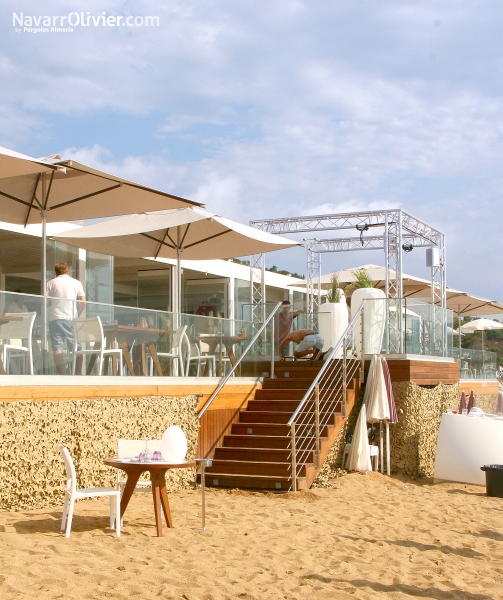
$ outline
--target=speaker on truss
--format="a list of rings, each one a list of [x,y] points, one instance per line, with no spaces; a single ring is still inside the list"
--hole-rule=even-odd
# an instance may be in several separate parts
[[[426,248],[426,267],[440,267],[440,253],[438,248]]]

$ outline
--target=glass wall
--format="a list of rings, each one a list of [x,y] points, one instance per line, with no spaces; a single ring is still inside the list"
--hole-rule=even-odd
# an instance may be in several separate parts
[[[182,309],[184,313],[204,316],[226,318],[228,311],[228,290],[229,278],[199,277],[201,278],[183,278]]]
[[[113,257],[88,251],[86,253],[86,298],[88,301],[113,304]]]
[[[250,302],[250,280],[243,280],[235,278],[234,281],[234,293],[235,313],[234,318],[239,319],[245,319],[245,312],[244,305],[248,306]]]
[[[460,364],[460,380],[481,379],[496,379],[498,370],[497,363],[497,354],[494,352],[483,351],[479,350],[453,348],[453,355]]]
[[[0,292],[0,343],[10,346],[5,355],[0,355],[0,374],[120,375],[127,376],[207,376],[218,377],[229,372],[262,324],[207,316],[181,314],[101,303],[83,302],[30,295]],[[237,367],[236,376],[260,376],[270,368],[270,353],[273,347],[272,326],[268,327]]]

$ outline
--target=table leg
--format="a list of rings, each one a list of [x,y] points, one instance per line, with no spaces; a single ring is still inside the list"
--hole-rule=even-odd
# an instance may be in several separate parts
[[[123,516],[130,500],[133,494],[142,471],[138,470],[139,471],[127,471],[127,479],[125,487],[121,497],[121,520]]]
[[[161,502],[166,521],[169,528],[173,528],[173,524],[170,510],[168,496],[166,488],[165,473],[160,476],[160,486]]]
[[[154,342],[149,342],[147,346],[148,349],[153,361],[155,367],[156,373],[159,376],[163,376],[162,368],[157,354],[156,349]]]
[[[114,376],[117,376],[118,371],[117,366],[117,357],[114,353],[111,358],[112,362],[112,372]],[[116,340],[113,340],[111,347],[115,349],[117,348],[117,344]]]
[[[133,364],[131,358],[131,356],[126,341],[122,341],[120,344],[120,347],[122,351],[124,359],[127,365],[130,376],[134,376],[134,371]]]
[[[143,376],[147,376],[146,357],[145,345],[143,342],[141,345],[141,372]]]
[[[152,488],[154,508],[156,524],[157,534],[158,537],[162,537],[162,526],[161,503],[161,497],[160,480],[161,476],[164,480],[164,473],[152,472],[151,470],[150,474],[152,483]]]
[[[92,353],[94,354],[91,354],[89,362],[86,371],[86,375],[90,375],[94,366],[96,362],[97,357],[97,353]],[[101,348],[101,342],[96,342],[96,343],[94,347],[98,352]]]

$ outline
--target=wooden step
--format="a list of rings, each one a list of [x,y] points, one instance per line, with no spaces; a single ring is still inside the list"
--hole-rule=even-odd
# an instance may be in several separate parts
[[[290,435],[290,427],[284,424],[256,423],[249,422],[247,423],[232,423],[231,435],[241,435],[250,436],[254,435],[273,436],[279,436],[281,437]]]
[[[256,389],[255,392],[255,399],[258,400],[262,399],[293,400],[301,400],[305,395],[305,390],[287,389]]]
[[[286,461],[277,463],[273,462],[264,462],[214,459],[212,466],[206,469],[207,477],[212,477],[213,474],[242,475],[255,476],[253,475],[280,477],[290,478],[291,470],[291,463]],[[303,467],[298,469],[298,477],[305,477],[306,468]]]
[[[263,380],[262,389],[301,389],[306,390],[310,387],[311,383],[311,379],[307,378],[288,378],[283,377],[274,379],[268,378]]]
[[[260,422],[247,422],[243,423],[235,423],[232,425],[231,434],[251,436],[260,435],[271,436],[281,436],[290,437],[290,428],[287,424]],[[327,436],[330,428],[335,424],[337,418],[342,418],[341,413],[337,413],[330,419],[330,423],[323,427],[319,434],[322,436]]]
[[[290,446],[290,436],[247,435],[237,435],[232,434],[224,436],[223,448],[249,448],[272,449],[288,449]]]
[[[249,401],[246,410],[249,411],[260,411],[287,412],[292,411],[292,415],[299,405],[299,400],[274,400],[264,399],[262,400],[253,400]]]
[[[253,475],[255,476],[243,475],[234,475],[213,473],[205,478],[207,487],[238,488],[256,490],[266,490],[280,492],[286,492],[291,490],[292,484],[290,477],[276,477]],[[306,489],[306,479],[297,477],[297,489]]]
[[[293,413],[293,411],[282,412],[264,411],[241,411],[239,417],[239,423],[270,423],[287,424]]]
[[[291,451],[287,449],[257,448],[249,448],[243,447],[239,448],[227,447],[220,447],[216,449],[214,460],[221,460],[244,461],[266,463],[264,462],[281,463],[291,463]],[[313,463],[314,458],[311,454],[306,460]],[[254,435],[249,438],[253,439]]]

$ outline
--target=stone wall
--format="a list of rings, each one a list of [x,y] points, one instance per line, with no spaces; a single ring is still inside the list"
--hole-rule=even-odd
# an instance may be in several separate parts
[[[399,420],[397,424],[390,425],[390,438],[391,468],[392,472],[400,472],[413,477],[429,477],[433,476],[436,447],[441,416],[446,410],[457,406],[459,402],[459,384],[450,385],[440,384],[432,388],[422,387],[412,382],[394,382],[393,388]],[[328,480],[340,474],[345,439],[348,429],[354,429],[363,399],[363,390],[343,428],[337,438],[315,481],[315,486],[326,485]],[[377,424],[374,444],[378,445],[379,433]]]
[[[32,401],[6,402],[0,403],[0,510],[13,510],[39,508],[62,505],[66,480],[64,464],[57,448],[58,443],[67,446],[75,462],[79,487],[115,486],[116,470],[103,464],[103,459],[117,455],[117,438],[134,439],[160,439],[168,426],[175,424],[182,428],[188,439],[188,458],[195,458],[197,449],[199,422],[196,415],[198,396],[189,396],[180,398],[160,396],[139,398],[108,398],[98,399],[36,402]],[[167,473],[167,486],[169,491],[192,486],[195,477],[194,469],[177,469]]]

